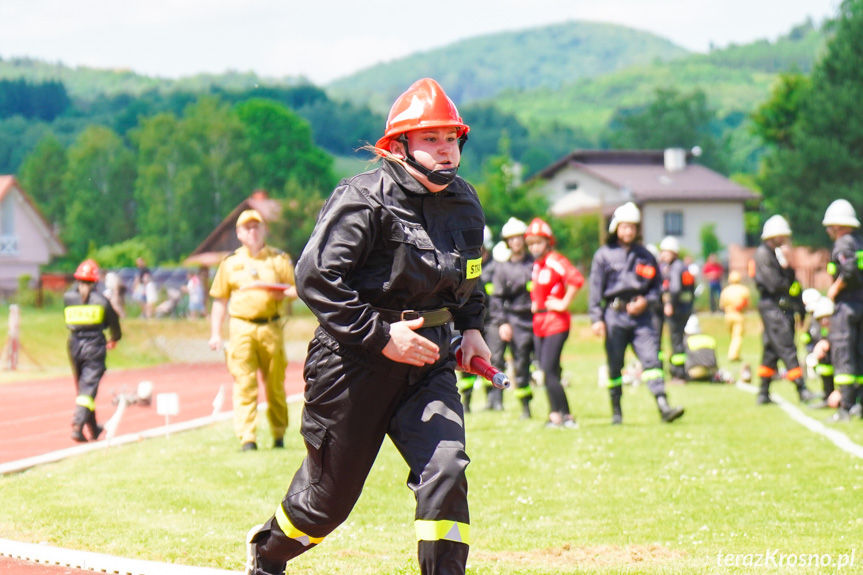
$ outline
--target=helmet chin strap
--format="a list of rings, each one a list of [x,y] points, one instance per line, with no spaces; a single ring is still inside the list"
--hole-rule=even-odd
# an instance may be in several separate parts
[[[401,134],[396,140],[402,143],[405,149],[405,162],[426,177],[431,184],[442,186],[449,185],[456,177],[459,167],[445,170],[430,170],[418,162],[411,153],[409,149],[407,138],[405,134]],[[467,140],[467,134],[463,134],[459,139],[459,147],[460,153],[463,148],[464,144]]]

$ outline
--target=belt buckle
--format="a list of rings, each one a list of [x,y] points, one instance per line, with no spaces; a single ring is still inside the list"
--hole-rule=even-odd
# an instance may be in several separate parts
[[[403,310],[400,315],[401,321],[410,321],[415,320],[420,318],[421,316],[419,312],[414,310]]]

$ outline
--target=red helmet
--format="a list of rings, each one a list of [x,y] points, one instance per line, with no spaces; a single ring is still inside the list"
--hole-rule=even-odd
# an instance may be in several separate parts
[[[389,143],[399,135],[412,130],[423,128],[432,128],[453,127],[457,129],[457,136],[461,137],[469,132],[469,126],[463,122],[454,103],[447,96],[439,84],[433,79],[426,78],[417,81],[410,88],[397,98],[389,113],[384,136],[378,140],[375,147],[382,150],[389,151]]]
[[[537,217],[530,222],[524,235],[529,236],[533,235],[547,238],[552,246],[554,243],[554,236],[550,226],[548,223]]]
[[[87,259],[80,264],[74,274],[74,277],[79,280],[89,282],[98,282],[100,270],[98,265],[93,259]]]

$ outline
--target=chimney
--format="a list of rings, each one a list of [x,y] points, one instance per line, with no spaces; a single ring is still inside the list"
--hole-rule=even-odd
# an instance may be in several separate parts
[[[681,148],[668,148],[664,150],[664,165],[666,170],[671,173],[679,172],[684,170],[686,166],[686,151]]]

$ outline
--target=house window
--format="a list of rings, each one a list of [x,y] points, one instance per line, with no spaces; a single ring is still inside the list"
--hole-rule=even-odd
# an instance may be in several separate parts
[[[571,192],[577,190],[579,186],[578,182],[569,181],[571,182],[566,182],[564,186],[567,192]]]
[[[664,235],[669,236],[683,236],[683,211],[666,211],[663,216],[664,222]]]
[[[14,204],[11,194],[7,194],[6,198],[0,203],[0,256],[18,256],[18,239],[15,235],[13,214]]]
[[[14,205],[13,201],[12,194],[7,194],[3,201],[0,204],[0,235],[9,236],[14,235],[13,216]]]

